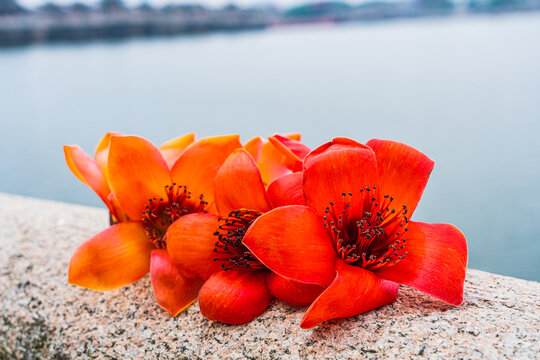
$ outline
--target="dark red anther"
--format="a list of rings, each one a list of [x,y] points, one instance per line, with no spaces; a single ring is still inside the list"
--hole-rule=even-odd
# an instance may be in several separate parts
[[[219,218],[220,224],[217,230],[214,234],[218,239],[215,244],[214,252],[220,255],[214,259],[214,261],[220,261],[223,270],[233,270],[256,271],[266,269],[242,243],[243,238],[248,228],[262,213],[255,211],[244,209],[231,211],[227,217],[223,218]]]

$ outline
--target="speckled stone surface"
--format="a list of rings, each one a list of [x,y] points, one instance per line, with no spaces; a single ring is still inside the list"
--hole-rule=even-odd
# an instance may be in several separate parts
[[[424,358],[437,359],[460,358],[496,358],[532,359],[540,357],[540,283],[491,274],[475,270],[468,271],[465,289],[465,304],[454,308],[407,287],[401,287],[397,302],[360,316],[328,322],[313,330],[301,330],[299,324],[303,310],[276,302],[259,318],[247,325],[231,326],[208,321],[201,316],[196,303],[176,318],[172,318],[155,304],[147,276],[132,285],[116,291],[103,293],[78,288],[67,284],[67,265],[74,249],[88,237],[108,226],[108,215],[105,210],[9,195],[0,193],[0,359],[75,359],[98,358],[163,359],[287,359],[342,358],[395,359]]]

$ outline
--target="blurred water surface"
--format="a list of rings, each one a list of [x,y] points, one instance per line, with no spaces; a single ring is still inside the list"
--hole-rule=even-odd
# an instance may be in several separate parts
[[[0,144],[0,191],[90,205],[101,205],[97,197],[73,176],[64,164],[62,145],[77,143],[90,152],[106,130],[144,136],[157,143],[193,130],[202,136],[239,132],[244,140],[255,135],[300,131],[311,148],[335,136],[349,136],[363,142],[373,137],[396,139],[418,147],[436,161],[435,169],[413,220],[455,223],[467,235],[470,267],[540,281],[540,14],[404,21],[363,25],[297,27],[260,32],[75,45],[38,46],[0,50],[0,115],[2,140]]]

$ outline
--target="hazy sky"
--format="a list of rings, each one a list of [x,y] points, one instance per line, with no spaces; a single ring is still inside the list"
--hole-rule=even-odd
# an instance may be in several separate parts
[[[281,6],[287,6],[307,2],[300,0],[223,0],[192,0],[188,1],[176,0],[147,0],[147,2],[155,6],[161,6],[166,4],[175,3],[179,4],[184,3],[200,3],[205,5],[218,7],[233,3],[240,5],[248,5],[272,3]],[[36,7],[50,1],[59,4],[69,4],[75,2],[81,2],[92,5],[97,3],[99,1],[93,0],[18,0],[18,2],[24,6],[31,7]],[[124,0],[125,3],[130,6],[137,5],[145,1],[143,0]]]
[[[175,3],[179,4],[184,3],[199,3],[214,7],[220,7],[232,3],[239,5],[246,6],[258,4],[266,4],[271,3],[278,6],[287,7],[295,4],[310,2],[307,0],[147,0],[151,4],[158,7],[166,4]],[[100,0],[24,0],[18,0],[18,2],[24,6],[32,8],[39,6],[47,2],[52,2],[60,4],[69,4],[75,2],[82,2],[91,5],[95,4]],[[145,0],[124,0],[125,3],[130,6],[135,6],[145,1]],[[350,1],[346,1],[352,4],[364,2],[366,0],[352,0]]]

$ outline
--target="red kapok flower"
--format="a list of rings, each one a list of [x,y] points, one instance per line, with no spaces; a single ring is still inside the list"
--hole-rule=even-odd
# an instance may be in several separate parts
[[[311,152],[304,160],[303,189],[307,206],[294,205],[277,208],[259,217],[244,235],[243,243],[260,262],[279,275],[302,282],[324,286],[326,290],[310,305],[301,322],[302,328],[311,328],[328,319],[353,316],[395,301],[399,284],[407,285],[454,305],[460,305],[463,300],[463,288],[467,259],[467,247],[464,235],[455,226],[447,224],[427,224],[409,220],[419,201],[435,162],[417,150],[402,143],[383,140],[370,140],[366,146],[345,138],[337,138]]]
[[[316,285],[306,284],[283,278],[271,272],[250,253],[242,243],[243,236],[253,221],[273,207],[294,204],[305,204],[301,188],[302,174],[298,173],[282,176],[265,189],[260,173],[254,160],[246,150],[238,149],[233,152],[225,162],[215,178],[216,205],[221,217],[211,214],[192,214],[182,217],[169,228],[167,243],[167,249],[173,262],[186,277],[196,277],[206,280],[199,293],[199,303],[201,312],[206,318],[232,324],[248,323],[266,309],[272,299],[272,295],[296,305],[309,305],[324,289]]]
[[[171,314],[176,315],[194,301],[202,283],[200,279],[184,277],[172,263],[166,250],[168,228],[176,220],[187,214],[204,212],[213,207],[214,197],[213,179],[224,161],[233,150],[242,146],[237,135],[201,139],[188,146],[170,168],[160,150],[143,138],[132,136],[111,136],[108,154],[107,173],[108,184],[120,208],[126,216],[126,221],[116,224],[87,240],[76,250],[70,262],[68,273],[69,283],[91,289],[104,291],[119,288],[135,281],[150,271],[151,281],[158,304]]]
[[[108,168],[107,164],[109,155],[110,141],[111,137],[121,135],[120,133],[108,132],[99,142],[95,150],[94,159],[89,156],[77,145],[68,146],[64,146],[64,152],[67,164],[69,168],[77,178],[92,189],[102,200],[110,211],[112,223],[126,221],[126,216],[115,199],[111,191],[108,179]],[[170,169],[182,153],[195,139],[195,135],[191,133],[169,140],[159,148]]]

